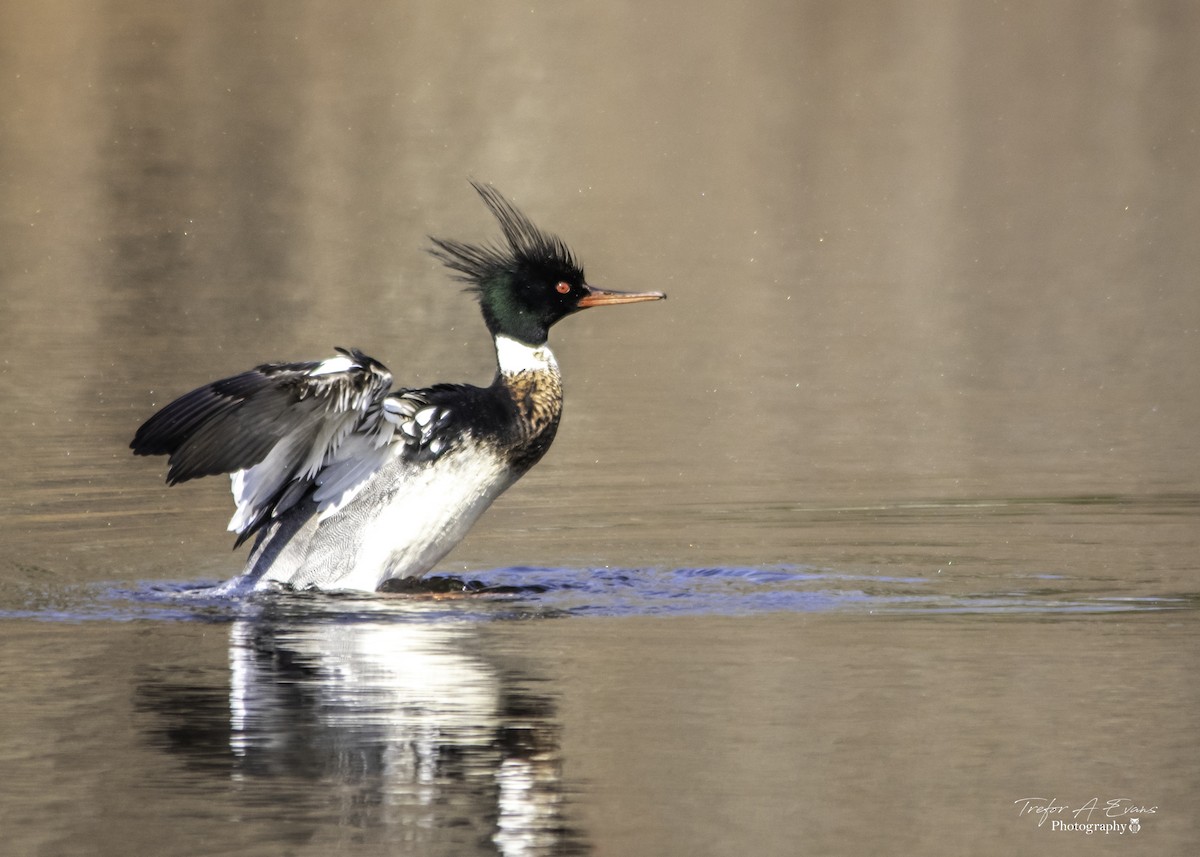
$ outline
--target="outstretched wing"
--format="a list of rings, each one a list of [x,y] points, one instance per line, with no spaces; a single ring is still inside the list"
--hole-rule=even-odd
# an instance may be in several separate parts
[[[198,388],[171,403],[139,428],[130,446],[137,455],[169,455],[168,484],[173,484],[208,475],[230,473],[237,510],[229,525],[240,544],[272,518],[277,517],[312,492],[323,516],[344,507],[386,460],[394,443],[404,443],[406,453],[437,456],[445,443],[434,435],[448,420],[448,412],[430,403],[419,391],[401,391],[389,396],[392,378],[385,366],[357,350],[338,349],[338,356],[317,362],[265,364],[247,372]]]

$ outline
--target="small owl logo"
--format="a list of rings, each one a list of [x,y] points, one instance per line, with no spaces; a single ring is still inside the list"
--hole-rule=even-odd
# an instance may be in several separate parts
[[[1140,830],[1140,821],[1138,817],[1131,817],[1129,821],[1129,831],[1134,834]]]

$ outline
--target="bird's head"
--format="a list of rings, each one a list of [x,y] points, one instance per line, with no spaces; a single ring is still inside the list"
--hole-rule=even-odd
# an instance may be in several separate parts
[[[473,186],[499,222],[505,238],[505,245],[493,244],[477,245],[435,238],[430,252],[456,273],[457,278],[467,283],[478,295],[485,322],[493,335],[505,335],[533,346],[545,344],[550,327],[565,316],[589,307],[665,299],[663,292],[620,292],[596,288],[587,284],[582,266],[562,240],[541,230],[492,187],[472,181]]]

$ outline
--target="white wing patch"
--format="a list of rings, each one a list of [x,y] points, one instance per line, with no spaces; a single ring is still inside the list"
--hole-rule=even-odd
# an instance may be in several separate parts
[[[350,351],[304,367],[294,364],[269,364],[235,379],[250,391],[244,399],[254,411],[254,421],[220,423],[215,426],[228,434],[224,444],[237,448],[243,427],[276,437],[267,455],[252,466],[231,471],[231,488],[237,508],[227,529],[244,537],[262,525],[265,516],[277,518],[307,497],[316,503],[320,521],[343,511],[394,456],[420,462],[439,457],[451,446],[445,430],[450,423],[450,410],[431,403],[424,391],[408,390],[388,395],[391,379],[386,369],[358,351]],[[205,406],[224,408],[233,394],[203,390]]]
[[[403,450],[418,451],[426,450],[435,457],[445,449],[445,440],[436,434],[448,421],[450,414],[448,409],[429,404],[416,394],[400,394],[387,397],[381,404],[381,417],[373,434],[357,432],[347,437],[325,461],[314,479],[318,486],[312,497],[318,505],[319,519],[323,521],[338,513],[352,501],[392,456],[402,454]],[[398,430],[402,447],[393,444]]]
[[[190,434],[194,437],[208,430],[225,446],[235,450],[243,449],[246,432],[253,431],[273,440],[266,456],[251,466],[231,471],[231,487],[237,508],[227,528],[244,537],[262,524],[264,517],[277,518],[309,494],[310,490],[320,491],[324,506],[340,509],[386,460],[388,448],[396,433],[395,424],[383,418],[382,406],[392,380],[386,368],[357,350],[344,351],[316,364],[267,364],[235,378],[194,392],[174,405],[193,420],[192,412],[204,406],[214,413]],[[250,416],[238,421],[243,408]]]
[[[344,355],[340,355],[335,357],[326,359],[322,361],[314,368],[307,373],[309,377],[318,377],[324,375],[346,372],[359,366],[350,358]]]
[[[231,473],[231,488],[237,508],[227,528],[231,532],[240,532],[248,526],[262,505],[269,502],[290,478],[290,473],[279,464],[291,458],[298,439],[294,436],[289,436],[282,439],[261,463],[251,468]]]
[[[434,455],[440,454],[445,444],[437,433],[449,422],[450,412],[447,408],[427,404],[424,400],[409,396],[394,396],[388,398],[383,405],[384,417],[398,428],[405,443],[419,449],[427,449]]]

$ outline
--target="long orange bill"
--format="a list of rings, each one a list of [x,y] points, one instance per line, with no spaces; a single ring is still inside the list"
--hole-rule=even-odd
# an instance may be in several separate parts
[[[665,293],[657,291],[647,292],[624,292],[597,288],[589,286],[589,293],[579,300],[576,306],[581,309],[597,306],[612,305],[661,300],[666,298]]]

